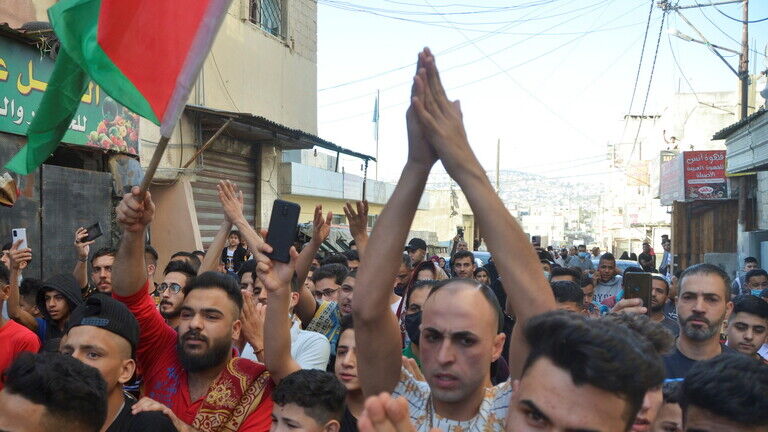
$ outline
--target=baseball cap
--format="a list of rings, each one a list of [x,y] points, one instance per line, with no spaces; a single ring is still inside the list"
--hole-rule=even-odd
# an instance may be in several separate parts
[[[101,293],[96,293],[90,297],[73,311],[70,317],[67,332],[73,328],[79,326],[95,326],[111,332],[126,339],[131,346],[132,354],[135,353],[139,338],[139,325],[135,317],[123,303],[111,297]]]
[[[422,249],[426,251],[427,250],[427,246],[426,242],[422,239],[418,238],[412,238],[409,242],[405,247],[405,250],[408,251]]]

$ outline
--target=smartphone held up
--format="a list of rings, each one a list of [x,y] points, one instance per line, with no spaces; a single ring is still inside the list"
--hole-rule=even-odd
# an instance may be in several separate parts
[[[280,200],[274,200],[266,241],[273,249],[272,253],[268,254],[269,258],[273,260],[285,263],[290,262],[290,249],[296,241],[300,211],[300,206],[296,203]]]

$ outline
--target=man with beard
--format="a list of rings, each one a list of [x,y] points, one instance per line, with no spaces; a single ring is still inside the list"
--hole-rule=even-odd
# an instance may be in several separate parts
[[[727,346],[751,357],[759,360],[765,362],[766,360],[758,354],[758,350],[762,347],[765,342],[768,335],[768,303],[758,297],[751,295],[744,295],[734,299],[734,308],[727,321]]]
[[[695,362],[711,359],[726,351],[734,351],[719,343],[720,331],[723,322],[733,308],[731,300],[730,283],[728,275],[719,267],[709,264],[697,264],[686,269],[680,276],[677,308],[680,331],[675,350],[664,357],[666,379],[683,379]]]
[[[157,291],[160,296],[159,310],[168,325],[175,329],[179,326],[179,317],[183,301],[185,296],[184,289],[196,275],[194,268],[189,264],[183,261],[171,261],[165,266],[163,282],[157,286]]]
[[[113,296],[124,303],[134,315],[139,323],[141,336],[136,353],[139,368],[142,372],[146,397],[133,406],[133,412],[160,411],[168,415],[180,431],[190,427],[201,432],[238,431],[264,431],[270,429],[272,404],[270,397],[273,385],[264,366],[249,360],[233,356],[232,341],[240,336],[243,299],[238,284],[232,277],[213,272],[206,272],[196,277],[184,290],[185,297],[181,307],[178,332],[166,324],[147,292],[148,281],[144,261],[144,243],[146,228],[153,220],[155,209],[149,191],[142,197],[137,186],[124,196],[116,210],[117,220],[124,232],[114,264]],[[218,193],[226,216],[244,236],[248,245],[258,246],[262,241],[243,216],[241,195],[230,181],[218,184]]]
[[[660,323],[663,326],[675,336],[679,334],[680,329],[678,323],[668,317],[664,312],[664,307],[669,297],[670,289],[669,282],[662,276],[655,273],[652,277],[652,288],[651,309],[651,313],[650,317],[652,321]]]

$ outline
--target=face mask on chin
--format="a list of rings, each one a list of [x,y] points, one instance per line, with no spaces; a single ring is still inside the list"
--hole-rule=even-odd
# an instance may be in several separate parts
[[[407,334],[410,340],[418,345],[420,334],[420,330],[419,328],[421,323],[422,313],[421,311],[413,314],[403,316],[403,323]]]

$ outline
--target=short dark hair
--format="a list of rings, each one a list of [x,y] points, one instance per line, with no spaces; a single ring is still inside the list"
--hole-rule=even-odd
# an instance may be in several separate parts
[[[600,319],[611,321],[621,325],[631,330],[649,342],[650,342],[656,352],[662,356],[668,353],[674,348],[674,336],[663,326],[659,323],[653,321],[646,315],[640,314],[616,313],[612,313],[599,318]]]
[[[5,284],[9,284],[10,282],[10,271],[5,265],[5,264],[0,262],[0,283]]]
[[[196,251],[192,251],[191,253],[196,256],[200,259],[202,260],[205,256],[205,251],[199,250],[194,250]]]
[[[341,253],[346,257],[346,258],[348,262],[351,261],[359,261],[360,259],[359,252],[356,250],[347,250]]]
[[[177,261],[169,261],[164,270],[164,275],[167,275],[172,272],[176,272],[181,273],[185,275],[189,278],[194,278],[196,275],[196,271],[193,266],[188,263],[184,261]]]
[[[669,293],[670,286],[668,280],[663,276],[659,274],[651,274],[652,280],[657,280],[663,282],[665,285],[666,290],[666,294],[670,294]]]
[[[282,379],[273,391],[272,398],[275,404],[282,406],[289,404],[295,404],[303,408],[306,415],[312,418],[321,426],[332,420],[341,421],[345,410],[346,388],[334,375],[324,371],[312,369],[302,369],[288,375]]]
[[[607,252],[600,256],[598,263],[598,267],[600,266],[603,261],[609,261],[614,263],[615,265],[616,260],[615,256],[611,253]]]
[[[523,375],[539,358],[546,358],[569,373],[574,384],[578,386],[586,384],[614,394],[627,401],[627,408],[623,414],[628,430],[640,408],[647,391],[663,382],[664,370],[661,358],[646,340],[627,328],[617,323],[605,320],[589,320],[584,316],[564,311],[552,311],[531,318],[525,326],[524,335],[530,347],[530,352],[523,368]]]
[[[750,256],[744,259],[744,264],[751,263],[759,264],[758,260],[754,257]]]
[[[339,335],[343,334],[345,330],[354,329],[354,322],[352,314],[342,315],[340,322],[340,326]]]
[[[107,395],[106,384],[98,370],[70,356],[57,353],[46,353],[34,354],[26,352],[20,354],[4,373],[4,391],[17,395],[31,402],[45,407],[42,423],[46,432],[60,431],[63,424],[69,427],[78,426],[94,432],[99,431],[105,421],[107,413]]]
[[[405,298],[405,302],[404,306],[406,310],[410,306],[411,300],[411,295],[416,291],[427,288],[431,290],[438,281],[436,280],[419,280],[414,282],[408,291],[407,295]]]
[[[99,249],[92,255],[92,256],[90,260],[90,264],[93,265],[93,262],[98,258],[105,256],[110,256],[115,257],[116,253],[116,249],[112,247],[103,247]]]
[[[583,288],[590,285],[594,285],[594,279],[588,274],[582,274],[579,283],[581,288]]]
[[[680,394],[680,389],[681,381],[668,381],[663,384],[662,388],[663,398],[663,402],[673,404],[679,404]]]
[[[700,264],[696,264],[687,268],[679,277],[678,282],[678,291],[682,291],[683,283],[686,277],[696,275],[708,275],[713,274],[719,277],[723,283],[724,297],[727,302],[731,300],[731,282],[729,277],[726,272],[719,267],[718,266],[706,263],[702,263]]]
[[[638,262],[641,261],[652,261],[653,259],[653,257],[648,253],[643,252],[639,254],[638,258]]]
[[[314,271],[312,277],[312,281],[316,283],[317,282],[323,279],[329,278],[333,278],[338,285],[342,284],[344,280],[348,274],[348,270],[346,266],[341,264],[335,263],[330,264],[326,264],[321,266]]]
[[[584,295],[583,291],[577,283],[570,281],[558,281],[550,283],[554,296],[557,303],[575,303],[580,307],[583,305]]]
[[[560,267],[552,268],[550,274],[550,279],[557,276],[570,276],[575,280],[573,282],[580,281],[582,276],[582,272],[574,268],[566,267]]]
[[[470,258],[471,263],[475,264],[475,259],[474,255],[471,251],[467,250],[465,251],[457,251],[451,258],[451,266],[452,268],[457,260],[466,258]]]
[[[746,283],[750,283],[749,282],[752,277],[762,276],[768,278],[768,273],[766,270],[760,269],[753,269],[746,273],[744,279]]]
[[[645,271],[641,267],[635,266],[628,266],[623,272],[624,274],[629,273],[644,273]]]
[[[431,297],[438,291],[445,286],[452,283],[459,282],[472,286],[479,291],[488,302],[496,314],[498,322],[497,333],[502,333],[504,330],[504,314],[497,297],[491,288],[472,279],[454,278],[439,281],[431,288],[427,298]]]
[[[681,386],[680,406],[683,412],[683,421],[685,425],[688,408],[694,406],[715,416],[724,418],[734,423],[747,426],[768,426],[768,366],[753,358],[742,354],[723,354],[711,359],[695,363],[686,376]]]
[[[336,253],[328,255],[320,262],[321,266],[332,264],[339,264],[345,266],[343,267],[348,267],[348,259],[344,254],[340,253]]]
[[[234,235],[236,235],[241,242],[243,241],[241,234],[238,230],[231,230],[229,234],[228,233],[228,237]]]
[[[734,306],[732,311],[730,317],[734,317],[738,313],[742,312],[754,315],[764,319],[768,320],[768,303],[760,298],[752,295],[741,295],[733,299]]]
[[[190,252],[182,251],[178,251],[172,255],[170,259],[171,261],[178,257],[183,257],[189,259],[190,263],[189,264],[197,271],[201,265],[201,262],[198,256]]]
[[[144,253],[145,251],[145,256],[149,255],[153,260],[152,264],[156,264],[158,259],[159,259],[159,255],[157,251],[153,246],[149,244],[145,244]]]
[[[256,271],[256,263],[254,259],[250,259],[250,260],[245,261],[241,266],[237,273],[238,277],[238,279],[242,280],[243,275],[246,273],[255,273]]]
[[[483,272],[490,277],[490,272],[484,267],[479,267],[475,269],[473,273],[473,276],[477,277],[478,274],[482,272]]]
[[[212,271],[207,271],[195,277],[183,290],[186,297],[193,291],[197,289],[206,289],[215,288],[222,289],[233,303],[236,303],[238,318],[243,306],[243,297],[239,286],[236,280],[232,276]]]
[[[41,280],[34,278],[23,278],[19,287],[19,291],[20,295],[28,304],[34,305],[36,304],[37,294],[44,284]],[[0,275],[0,280],[2,277]]]

